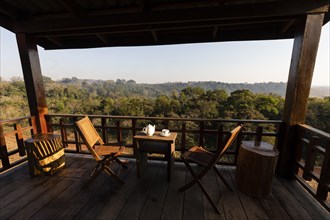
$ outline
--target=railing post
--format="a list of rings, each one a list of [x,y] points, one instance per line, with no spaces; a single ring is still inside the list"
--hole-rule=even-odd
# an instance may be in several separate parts
[[[20,156],[24,156],[26,155],[24,146],[24,142],[23,137],[22,128],[20,124],[15,123],[14,126],[14,130],[16,130],[16,132],[15,136],[18,149],[19,153]]]
[[[62,117],[59,121],[60,125],[60,129],[62,138],[62,141],[63,147],[67,148],[68,147],[67,140],[67,136],[66,129],[65,129],[63,120]]]
[[[221,124],[218,126],[217,137],[217,147],[218,149],[221,145],[223,141],[223,124]]]
[[[164,120],[164,125],[167,130],[169,127],[169,120]]]
[[[136,119],[134,118],[132,118],[132,132],[133,138],[136,134]]]
[[[35,134],[37,134],[37,132],[36,121],[35,116],[31,116],[29,119],[29,125],[32,126],[31,135],[31,136]]]
[[[314,147],[319,143],[319,139],[317,136],[313,136],[309,142],[306,154],[305,163],[304,169],[303,176],[304,179],[309,181],[313,179],[312,178],[310,174],[314,169],[315,161],[316,156],[315,153]]]
[[[103,118],[102,116],[101,120],[102,134],[102,138],[106,145],[107,143],[108,145],[107,131],[105,130],[108,130],[104,127],[106,127],[106,118]]]
[[[203,146],[204,144],[204,132],[205,126],[204,121],[200,121],[199,137],[199,146]]]
[[[257,128],[255,140],[254,146],[260,146],[261,141],[262,139],[263,127],[259,126]]]
[[[10,163],[8,153],[5,139],[4,134],[3,127],[0,123],[0,158],[2,163],[3,169],[6,169],[10,167]]]
[[[181,145],[181,154],[183,154],[185,152],[186,148],[186,122],[183,122],[182,125],[182,130]]]
[[[236,145],[234,153],[235,157],[234,155],[234,163],[236,167],[237,164],[238,154],[239,150],[242,140],[242,132],[240,132],[237,137],[236,140]],[[237,127],[238,126],[243,123],[237,123]]]
[[[120,120],[116,121],[116,129],[117,137],[117,141],[119,144],[122,140],[122,133],[120,125],[120,121],[118,121]]]
[[[44,115],[45,121],[46,122],[47,132],[53,132],[53,130],[51,126],[49,125],[51,121],[51,119],[52,118],[48,117],[48,115]]]
[[[329,184],[330,182],[330,142],[329,139],[326,143],[325,147],[325,151],[320,178],[316,194],[316,197],[324,201],[327,200],[328,194],[328,189],[327,184]]]
[[[78,136],[78,132],[73,125],[74,131],[74,138],[76,147],[76,151],[79,152],[81,152],[82,148],[81,149],[81,144],[79,142]],[[72,124],[76,123],[74,122],[77,121],[77,117],[73,116],[75,117],[72,117]]]

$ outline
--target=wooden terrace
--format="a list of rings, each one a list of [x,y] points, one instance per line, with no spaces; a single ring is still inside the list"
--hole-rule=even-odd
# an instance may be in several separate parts
[[[30,117],[0,121],[1,197],[0,219],[21,219],[28,218],[42,219],[83,218],[153,219],[157,218],[180,219],[220,219],[329,219],[330,159],[330,138],[329,131],[320,131],[305,124],[307,105],[322,27],[330,21],[329,0],[290,0],[211,0],[207,1],[195,0],[127,0],[123,1],[57,0],[2,0],[0,6],[0,26],[16,34],[30,112]],[[294,39],[283,113],[282,121],[255,121],[212,119],[219,124],[242,122],[256,125],[252,129],[243,131],[247,135],[255,135],[258,124],[271,123],[275,128],[260,135],[276,137],[274,144],[280,152],[276,169],[276,174],[288,180],[276,178],[271,196],[265,199],[257,199],[251,198],[237,191],[231,194],[222,191],[222,185],[207,183],[217,197],[221,191],[224,196],[220,202],[224,215],[220,217],[209,207],[199,190],[192,193],[178,193],[177,189],[188,177],[181,163],[176,164],[173,180],[170,184],[163,180],[163,163],[153,162],[148,174],[137,180],[133,160],[129,169],[122,173],[127,183],[121,187],[101,175],[93,184],[83,190],[80,188],[88,182],[88,171],[91,165],[82,154],[78,133],[70,126],[79,116],[72,115],[68,116],[49,114],[46,99],[37,46],[50,50],[57,49],[161,45],[192,43],[263,40]],[[44,133],[55,130],[60,128],[63,144],[75,144],[74,152],[80,154],[68,156],[67,167],[61,172],[52,177],[29,178],[27,169],[23,134],[26,130],[31,133]],[[178,151],[183,152],[192,146],[185,145],[187,135],[196,136],[198,145],[202,146],[210,139],[206,136],[219,132],[214,128],[210,129],[205,126],[211,119],[161,118],[141,118],[145,120],[160,120],[165,127],[180,133],[181,137]],[[102,122],[97,125],[103,138],[107,135],[108,130],[115,128],[119,140],[121,128],[134,134],[142,125],[135,122],[141,119],[133,116],[92,116]],[[240,142],[239,140],[230,155],[233,159],[230,167],[223,168],[227,178],[234,182],[236,160]],[[10,135],[17,141],[17,149],[8,149],[6,139]],[[57,122],[52,121],[57,117],[69,118],[69,125],[65,120]],[[65,129],[72,130],[74,139],[68,139]],[[9,123],[15,130],[7,132],[3,127]],[[186,127],[185,120],[193,121],[194,128]],[[313,181],[317,184],[313,189],[307,181]],[[127,120],[132,121],[127,126],[119,120]],[[21,120],[30,120],[22,126]],[[119,121],[114,126],[112,119]],[[215,176],[209,176],[209,180],[214,180]],[[66,149],[67,154],[73,150]],[[315,199],[309,196],[307,190]],[[19,158],[13,161],[14,156]]]
[[[128,164],[128,169],[113,167],[124,180],[125,184],[121,185],[108,176],[102,173],[93,181],[89,185],[90,173],[96,162],[88,155],[66,154],[66,168],[53,176],[48,176],[31,178],[28,173],[28,165],[25,163],[8,171],[0,176],[1,185],[0,194],[0,219],[147,219],[228,219],[313,219],[317,220],[324,219],[329,219],[329,213],[319,204],[314,202],[313,197],[309,194],[294,180],[286,180],[278,177],[273,180],[272,194],[268,198],[259,199],[243,194],[235,188],[235,167],[229,166],[222,166],[221,170],[225,177],[234,187],[235,191],[229,192],[213,171],[206,177],[206,185],[222,211],[223,215],[218,215],[203,195],[197,185],[185,192],[179,193],[178,189],[191,177],[182,163],[175,163],[172,182],[166,182],[166,162],[154,161],[149,163],[148,168],[141,178],[137,178],[135,160],[129,159]]]

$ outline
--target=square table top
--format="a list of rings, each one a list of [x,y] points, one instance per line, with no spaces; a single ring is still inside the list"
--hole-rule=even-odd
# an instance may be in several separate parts
[[[135,140],[148,140],[152,141],[167,142],[173,143],[175,140],[177,136],[177,132],[170,132],[170,135],[168,136],[162,136],[160,131],[156,131],[152,136],[148,136],[145,134],[141,132],[142,133],[137,134],[132,138]]]

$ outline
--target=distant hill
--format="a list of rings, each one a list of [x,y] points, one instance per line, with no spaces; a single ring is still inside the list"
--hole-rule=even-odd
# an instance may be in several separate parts
[[[310,94],[310,97],[314,97],[323,98],[327,96],[330,97],[330,87],[328,86],[312,86]]]
[[[108,86],[123,85],[128,89],[130,89],[126,87],[134,88],[135,91],[148,91],[148,96],[157,96],[160,94],[165,94],[169,95],[174,91],[179,91],[187,87],[200,87],[206,90],[224,89],[229,95],[233,91],[245,89],[249,90],[254,93],[263,93],[267,94],[271,93],[280,95],[281,96],[285,96],[286,84],[282,82],[278,83],[271,82],[263,83],[255,83],[251,84],[247,83],[228,83],[212,81],[183,82],[171,82],[155,84],[137,83],[133,80],[125,80],[117,79],[116,81],[112,80],[108,80],[104,81],[103,80],[83,79],[79,79],[75,77],[70,78],[65,78],[57,82],[65,84],[79,84],[86,83],[90,85],[93,84],[103,84],[106,82]]]
[[[228,83],[212,81],[203,81],[181,82],[171,82],[155,84],[137,83],[133,80],[123,80],[125,79],[110,80],[79,79],[78,79],[77,77],[65,78],[56,82],[67,84],[75,84],[75,85],[84,83],[89,85],[94,84],[106,85],[115,89],[115,87],[120,85],[131,92],[142,93],[147,96],[154,97],[160,94],[164,94],[169,95],[174,91],[178,92],[183,89],[187,87],[200,87],[206,90],[224,89],[229,95],[233,91],[245,89],[249,90],[254,93],[268,94],[270,93],[279,95],[283,97],[285,96],[286,88],[287,84],[283,82],[244,83]],[[329,87],[325,86],[313,86],[311,90],[310,97],[322,97],[330,96],[330,92]],[[49,77],[45,77],[48,81],[51,80]]]

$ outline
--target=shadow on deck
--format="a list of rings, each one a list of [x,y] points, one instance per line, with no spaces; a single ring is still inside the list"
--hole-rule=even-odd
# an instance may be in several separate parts
[[[232,192],[228,191],[212,171],[204,180],[205,184],[224,214],[220,217],[213,209],[199,188],[195,186],[183,193],[178,192],[178,188],[191,178],[182,163],[176,163],[173,170],[171,183],[166,182],[167,171],[165,162],[154,161],[150,162],[148,168],[141,178],[137,178],[136,174],[135,161],[131,159],[128,169],[119,168],[114,163],[113,167],[125,181],[125,185],[120,185],[115,181],[102,173],[92,182],[88,184],[89,176],[95,163],[89,156],[66,154],[66,167],[56,175],[32,178],[28,175],[28,167],[26,163],[5,173],[0,176],[0,219],[149,219],[273,219],[329,219],[329,213],[310,196],[297,182],[274,178],[272,192],[268,198],[259,199],[248,196],[236,190]],[[235,187],[235,167],[223,167],[222,171],[226,179]]]

